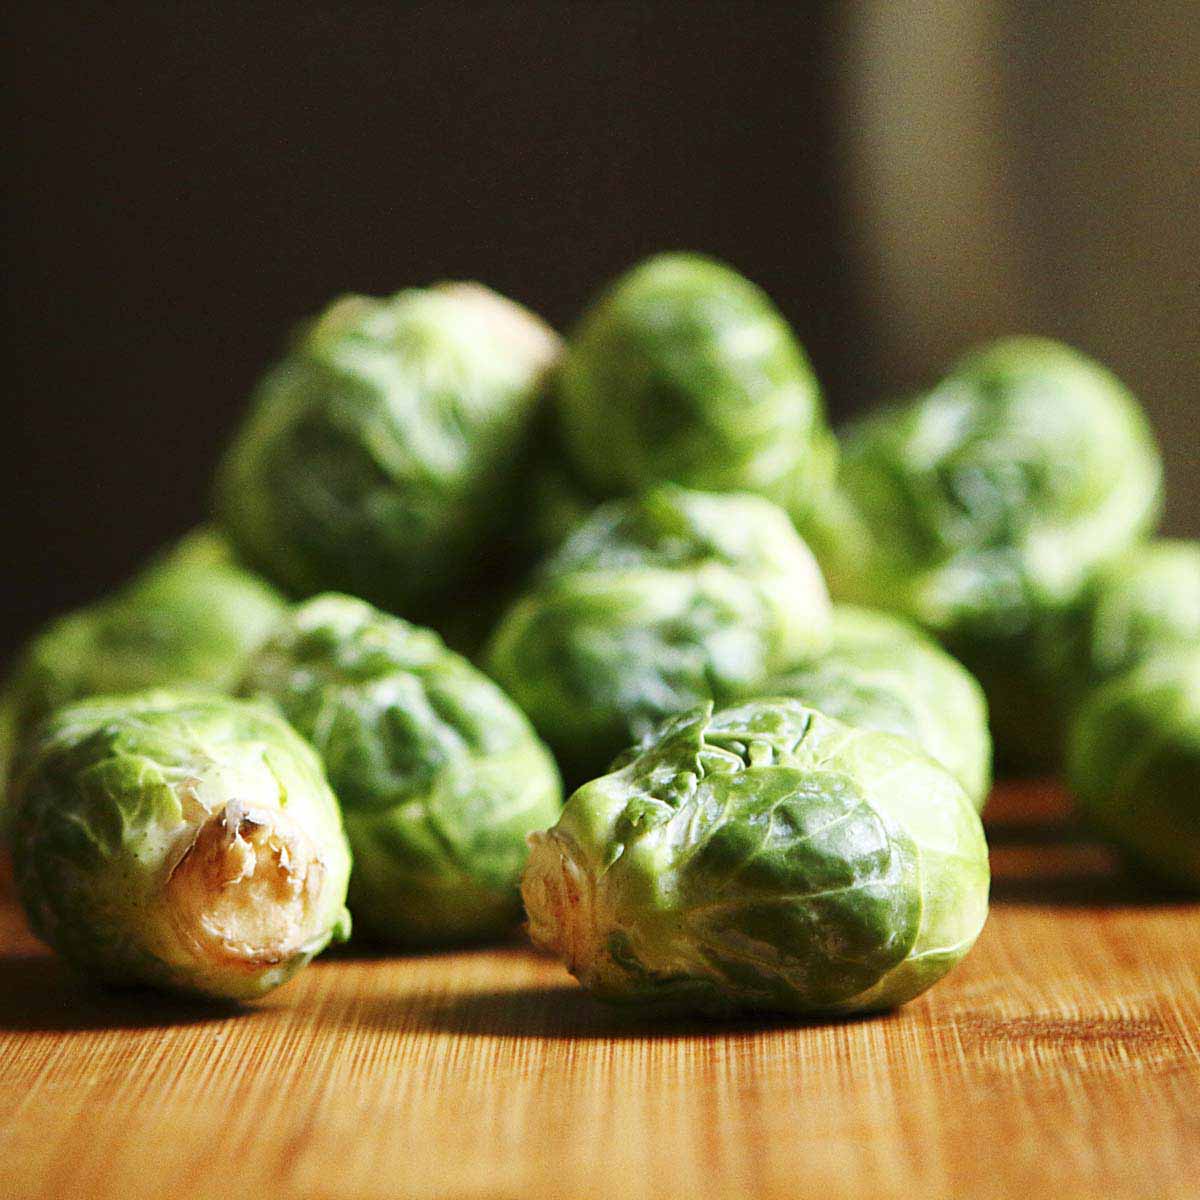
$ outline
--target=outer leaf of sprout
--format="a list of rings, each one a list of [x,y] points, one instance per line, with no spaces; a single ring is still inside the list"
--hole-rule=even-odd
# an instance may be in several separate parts
[[[911,623],[882,612],[845,605],[834,605],[833,642],[829,653],[769,679],[758,690],[760,695],[792,696],[827,715],[859,728],[872,729],[908,737],[955,776],[979,809],[985,803],[991,784],[991,750],[987,706],[981,687],[966,669]]]

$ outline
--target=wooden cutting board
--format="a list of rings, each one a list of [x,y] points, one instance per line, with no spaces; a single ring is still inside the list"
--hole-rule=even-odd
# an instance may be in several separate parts
[[[267,1001],[238,1014],[175,1006],[149,996],[89,994],[28,936],[6,886],[0,905],[0,1196],[5,1200],[287,1197],[378,1200],[733,1196],[870,1200],[1200,1198],[1200,905],[1146,896],[1125,883],[1104,850],[1078,838],[1054,789],[1012,786],[999,790],[988,810],[995,877],[993,914],[976,950],[951,977],[900,1013],[847,1023],[648,1026],[594,1004],[554,962],[522,946],[411,957],[380,957],[361,951],[328,956]]]

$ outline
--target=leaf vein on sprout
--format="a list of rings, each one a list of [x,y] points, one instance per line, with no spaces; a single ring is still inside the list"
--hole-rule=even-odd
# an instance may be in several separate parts
[[[734,900],[720,901],[688,908],[687,913],[689,918],[714,912],[738,909],[758,905],[781,905],[800,902],[805,902],[861,890],[873,884],[889,882],[886,878],[857,882],[839,887],[804,893],[773,894],[759,897],[749,895]]]

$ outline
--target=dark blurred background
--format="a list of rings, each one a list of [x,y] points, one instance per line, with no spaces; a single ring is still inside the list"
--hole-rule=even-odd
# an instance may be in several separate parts
[[[1168,455],[1171,529],[1200,532],[1196,420],[1200,378],[1200,4],[959,0],[844,3],[572,3],[15,4],[7,6],[7,330],[13,379],[0,428],[0,497],[7,565],[0,594],[0,658],[45,615],[89,598],[128,574],[151,548],[202,517],[211,467],[258,373],[294,322],[343,289],[379,293],[440,278],[479,278],[568,326],[594,287],[641,255],[667,246],[701,249],[727,259],[772,292],[809,348],[838,420],[880,397],[930,379],[972,339],[1018,329],[1061,335],[1112,364],[1150,405]]]

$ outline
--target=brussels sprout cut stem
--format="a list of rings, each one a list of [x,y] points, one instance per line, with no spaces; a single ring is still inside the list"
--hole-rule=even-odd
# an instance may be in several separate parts
[[[14,804],[14,858],[20,894],[35,930],[85,974],[115,984],[144,984],[221,999],[253,999],[285,981],[331,941],[348,936],[349,918],[344,905],[350,860],[335,801],[313,750],[271,709],[223,697],[159,692],[81,702],[59,710],[40,729],[19,775]]]
[[[267,810],[247,808],[235,798],[217,813],[206,816],[193,841],[170,871],[163,893],[168,921],[178,930],[181,941],[195,948],[198,958],[222,966],[253,968],[275,966],[315,946],[322,939],[313,926],[316,907],[324,885],[325,867],[310,838]]]
[[[583,984],[604,1000],[721,1015],[757,1010],[804,1014],[868,1011],[902,1004],[935,983],[967,953],[985,921],[989,878],[987,852],[979,819],[958,782],[904,738],[849,728],[793,700],[759,700],[718,712],[700,710],[669,719],[624,767],[575,791],[555,828],[534,837],[522,888],[534,941],[558,953]]]

